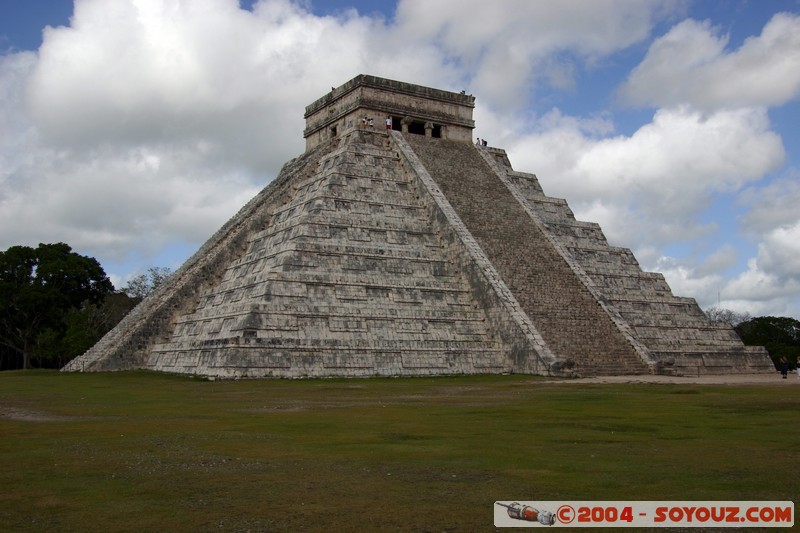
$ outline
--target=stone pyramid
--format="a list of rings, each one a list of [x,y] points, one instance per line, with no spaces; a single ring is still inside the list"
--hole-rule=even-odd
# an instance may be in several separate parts
[[[90,350],[64,367],[68,371],[99,371],[138,368],[222,377],[400,376],[493,373],[523,373],[564,376],[652,373],[691,374],[775,371],[764,348],[744,347],[732,328],[709,322],[693,299],[673,296],[662,275],[642,271],[630,250],[609,246],[598,224],[576,221],[565,200],[545,196],[535,175],[514,171],[504,150],[472,144],[474,97],[362,74],[306,107],[306,153],[286,163],[279,175],[203,245],[167,282],[142,302]]]

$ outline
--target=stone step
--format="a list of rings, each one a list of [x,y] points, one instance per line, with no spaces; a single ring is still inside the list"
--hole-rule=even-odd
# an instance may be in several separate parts
[[[487,255],[544,339],[548,347],[560,358],[574,360],[579,364],[589,355],[627,361],[627,366],[645,371],[645,367],[631,346],[564,260],[550,243],[538,225],[526,212],[499,178],[484,161],[475,147],[462,143],[408,136],[407,140],[470,232]]]

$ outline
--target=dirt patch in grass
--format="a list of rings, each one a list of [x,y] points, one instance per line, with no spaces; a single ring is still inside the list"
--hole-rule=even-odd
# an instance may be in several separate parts
[[[59,415],[42,411],[29,410],[20,408],[0,406],[0,419],[41,422],[58,421],[73,420],[77,417]]]
[[[683,384],[708,385],[766,385],[770,384],[778,386],[800,386],[800,377],[795,373],[791,373],[787,379],[783,379],[778,371],[774,373],[743,374],[688,376],[642,375],[604,376],[587,378],[547,380],[543,382],[578,385],[595,384]]]

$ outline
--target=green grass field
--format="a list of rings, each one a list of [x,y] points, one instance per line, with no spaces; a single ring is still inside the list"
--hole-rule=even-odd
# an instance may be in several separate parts
[[[800,387],[667,385],[586,385],[547,383],[525,375],[409,379],[209,381],[151,373],[71,374],[36,371],[0,373],[0,531],[493,531],[493,501],[502,500],[797,500],[800,490]]]

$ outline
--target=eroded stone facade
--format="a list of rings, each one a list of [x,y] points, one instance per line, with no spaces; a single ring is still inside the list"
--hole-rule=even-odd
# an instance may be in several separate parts
[[[361,75],[307,107],[307,152],[285,165],[278,178],[248,203],[166,282],[89,351],[66,366],[64,370],[85,371],[137,368],[225,377],[295,377],[501,373],[511,372],[561,376],[642,373],[690,374],[773,371],[764,349],[744,347],[730,327],[709,323],[693,299],[673,296],[662,275],[642,271],[630,250],[609,246],[597,224],[576,221],[565,200],[546,197],[534,175],[514,171],[504,151],[471,144],[473,97]],[[387,129],[380,115],[401,117],[400,127]],[[373,127],[360,119],[372,115]]]
[[[470,142],[474,125],[472,118],[475,98],[471,95],[457,93],[366,75],[359,75],[306,107],[305,115],[306,125],[304,132],[307,151],[324,141],[346,135],[358,127],[386,130],[388,118],[390,129],[407,133],[411,132],[436,138],[444,138]]]

